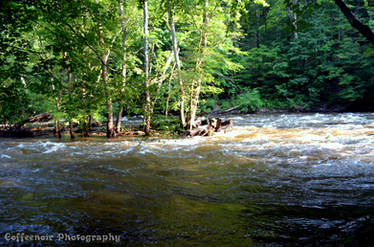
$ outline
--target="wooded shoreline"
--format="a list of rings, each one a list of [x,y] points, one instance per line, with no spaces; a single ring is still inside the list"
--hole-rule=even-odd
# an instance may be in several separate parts
[[[45,136],[46,137],[59,137],[56,131],[56,125],[49,113],[43,113],[31,117],[24,121],[24,124],[0,124],[0,138],[28,138]],[[207,122],[211,119],[215,119],[215,121],[222,121],[220,117],[226,118],[227,111],[223,111],[219,113],[208,114],[204,117],[198,117],[196,126],[191,130],[187,129],[178,131],[168,130],[168,125],[165,129],[155,128],[150,129],[150,136],[157,137],[182,137],[205,136],[209,136],[213,134],[208,134],[210,128],[214,129],[213,132],[222,132],[226,133],[226,128],[229,127],[228,132],[235,124],[228,125],[228,121],[233,121],[229,119],[226,120],[223,128],[217,127],[218,126],[210,127]],[[106,136],[106,121],[101,122],[93,121],[88,127],[88,135],[83,133],[82,127],[77,123],[73,124],[74,133],[78,137],[85,137]],[[298,113],[302,114],[307,113],[335,114],[340,113],[344,113],[344,111],[293,111],[282,109],[259,109],[259,110],[248,114],[250,115],[261,114],[261,115],[274,114],[293,114]],[[122,126],[121,131],[116,134],[116,137],[133,136],[145,136],[144,127],[142,124],[136,126],[132,125],[128,126]],[[69,138],[69,133],[70,129],[69,122],[65,122],[64,124],[60,123],[60,137]],[[247,114],[241,114],[234,111],[233,114],[238,115],[249,115]],[[203,124],[200,123],[202,119]]]

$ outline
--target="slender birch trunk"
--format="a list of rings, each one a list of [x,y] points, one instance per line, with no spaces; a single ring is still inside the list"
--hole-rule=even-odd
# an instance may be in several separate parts
[[[126,85],[126,80],[127,72],[126,61],[127,57],[126,48],[126,29],[124,13],[123,0],[119,0],[120,17],[121,21],[122,44],[122,90],[121,88],[122,94]],[[116,126],[115,129],[116,133],[120,133],[121,131],[121,122],[124,102],[120,100],[120,108],[117,114]]]
[[[117,113],[117,117],[115,127],[115,131],[118,135],[121,131],[121,122],[123,111],[123,103],[122,101],[118,104],[120,104],[120,107],[118,112]]]
[[[186,122],[184,108],[185,101],[184,92],[184,88],[181,71],[181,66],[179,56],[178,45],[173,17],[173,15],[170,3],[168,5],[168,12],[170,24],[170,29],[172,38],[173,50],[175,60],[177,67],[177,72],[178,82],[180,94],[180,116],[181,127],[185,127],[186,126]]]
[[[294,28],[294,39],[297,40],[298,38],[297,27],[298,29],[297,22],[297,14],[295,10],[292,14],[290,7],[289,9],[289,7],[287,7],[287,14]],[[298,3],[298,0],[293,0],[292,3],[293,7],[295,8]]]
[[[146,135],[150,135],[151,114],[151,102],[149,88],[149,57],[148,50],[149,42],[148,37],[149,33],[148,26],[148,1],[146,0],[144,2],[143,9],[144,21],[143,25],[144,41],[144,61],[145,81],[144,80],[145,88],[145,98],[146,96],[144,117],[145,122],[144,131]]]

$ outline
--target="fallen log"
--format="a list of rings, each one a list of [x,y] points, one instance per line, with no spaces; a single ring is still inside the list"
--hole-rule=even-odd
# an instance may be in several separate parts
[[[185,134],[187,137],[198,136],[203,136],[207,135],[208,131],[208,125],[202,125],[204,126],[200,126],[191,130],[187,130],[185,133]]]
[[[201,126],[208,125],[209,123],[208,119],[202,118],[201,119],[200,117],[196,119],[192,125],[192,129],[195,129],[200,127]],[[188,122],[187,126],[189,129],[190,124],[191,126],[190,122]]]
[[[52,120],[52,116],[48,113],[41,113],[43,114],[39,114],[34,116],[29,117],[23,124],[28,123],[39,122],[43,122]]]
[[[229,120],[222,122],[222,120],[218,118],[211,118],[207,120],[199,120],[199,122],[194,124],[196,127],[191,130],[187,130],[184,134],[188,137],[197,136],[212,136],[214,132],[219,132],[223,130],[225,134],[226,133],[231,130],[232,130],[234,121],[233,120]]]

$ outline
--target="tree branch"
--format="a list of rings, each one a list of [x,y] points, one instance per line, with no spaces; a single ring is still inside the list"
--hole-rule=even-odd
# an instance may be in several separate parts
[[[83,40],[88,47],[89,49],[93,51],[97,58],[101,63],[102,65],[106,67],[111,71],[122,76],[122,74],[111,67],[107,65],[106,61],[103,61],[103,60],[100,53],[90,44],[86,38],[86,37],[79,33],[68,23],[65,24],[69,27],[69,28],[75,35]],[[117,37],[120,32],[118,32],[113,38],[111,45],[109,49],[109,54],[111,49]]]
[[[350,23],[352,27],[359,31],[366,39],[374,45],[374,34],[370,27],[366,25],[361,22],[355,17],[351,11],[344,2],[343,0],[334,0],[335,3],[340,9],[344,15]]]

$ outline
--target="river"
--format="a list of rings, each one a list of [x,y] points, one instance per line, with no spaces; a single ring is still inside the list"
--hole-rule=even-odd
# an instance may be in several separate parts
[[[364,225],[372,223],[374,218],[374,113],[317,114],[305,114],[226,115],[225,119],[234,119],[235,126],[232,132],[211,137],[201,137],[169,139],[129,137],[110,140],[98,137],[73,141],[66,139],[59,140],[52,138],[0,139],[0,245],[17,243],[8,241],[3,237],[5,233],[50,234],[62,233],[75,234],[121,234],[120,246],[214,246],[311,245],[350,244],[368,236],[358,230]],[[47,242],[27,242],[36,246],[45,245],[70,244],[66,241],[53,241]]]

